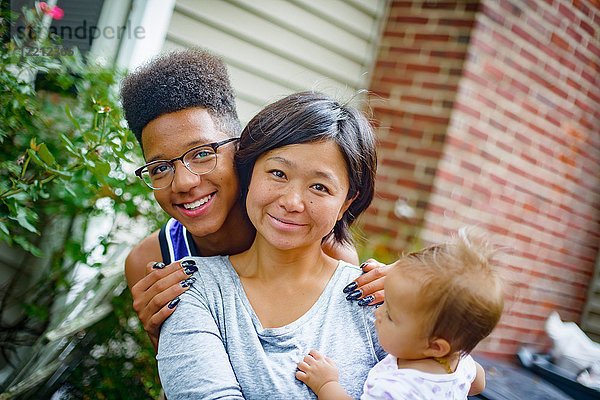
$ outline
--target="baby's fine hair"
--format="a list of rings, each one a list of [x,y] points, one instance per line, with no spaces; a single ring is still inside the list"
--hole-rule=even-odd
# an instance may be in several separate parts
[[[490,243],[481,235],[474,234],[474,230],[462,227],[450,241],[425,248],[419,251],[408,254],[397,262],[397,268],[403,268],[403,276],[415,279],[421,286],[419,297],[425,328],[430,338],[442,338],[448,341],[451,346],[451,352],[470,353],[479,342],[490,334],[497,324],[503,311],[504,295],[502,280],[493,265],[493,257],[496,252]]]
[[[219,129],[231,136],[238,136],[241,130],[236,110],[234,93],[230,83],[225,63],[220,59],[205,51],[197,49],[187,49],[158,56],[127,75],[121,83],[121,100],[127,122],[141,146],[142,131],[148,123],[162,115],[191,108],[202,108],[206,109]]]

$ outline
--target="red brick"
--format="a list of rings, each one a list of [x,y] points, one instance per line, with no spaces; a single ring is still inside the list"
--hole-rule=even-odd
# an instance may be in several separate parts
[[[432,33],[428,34],[420,33],[416,33],[414,36],[414,40],[417,41],[436,41],[447,42],[451,40],[451,36],[446,34],[438,34]]]
[[[421,49],[417,48],[404,47],[396,46],[390,46],[389,49],[390,54],[398,53],[407,54],[419,54],[421,53]]]
[[[527,42],[532,44],[537,45],[538,41],[537,39],[536,39],[528,32],[520,26],[515,24],[511,28],[512,32],[513,32],[519,36]],[[523,26],[527,27],[527,24]]]
[[[450,173],[443,170],[438,170],[437,175],[437,177],[445,180],[451,182],[461,185],[463,184],[463,178]]]
[[[559,4],[559,13],[570,20],[573,23],[578,24],[579,20],[573,11],[567,7],[563,4]]]
[[[471,42],[471,46],[478,50],[479,50],[484,53],[492,56],[496,56],[497,52],[497,49],[489,43],[487,43],[476,36],[477,37],[473,37]]]
[[[447,51],[433,50],[428,53],[432,57],[437,57],[447,59],[456,59],[461,60],[465,59],[466,55],[466,52],[460,51]]]
[[[510,88],[505,88],[501,86],[497,86],[495,89],[496,93],[503,97],[511,102],[515,100],[514,93]],[[520,118],[514,118],[512,119],[519,120],[520,120]],[[513,116],[515,114],[509,113]],[[507,115],[508,115],[506,111],[505,113]]]
[[[548,21],[548,22],[556,27],[560,27],[562,22],[561,17],[562,19],[562,16],[560,17],[556,15],[552,12],[544,9],[542,13],[544,20]],[[551,11],[555,11],[557,10],[553,10]]]
[[[483,69],[485,74],[486,74],[492,78],[497,81],[500,81],[504,79],[504,73],[490,63],[486,63]]]
[[[469,126],[468,131],[471,134],[485,141],[489,140],[488,139],[488,135],[484,133],[472,126]]]
[[[425,99],[420,97],[412,96],[401,96],[401,101],[405,101],[407,102],[420,104],[427,105],[431,106],[433,104],[433,100],[431,99]]]
[[[475,24],[473,19],[468,19],[448,18],[443,18],[439,19],[438,24],[444,26],[454,26],[467,27],[471,27]]]
[[[521,49],[520,55],[524,58],[530,61],[535,64],[539,63],[538,62],[538,58],[526,50],[525,49]]]
[[[582,77],[592,84],[592,85],[596,85],[597,84],[596,80],[596,76],[594,76],[588,72],[584,69],[581,73]]]
[[[494,31],[492,35],[493,40],[501,43],[498,43],[510,49],[514,46],[514,41],[510,40],[503,35],[497,31]]]
[[[427,18],[412,16],[396,16],[398,17],[393,17],[392,20],[399,23],[414,24],[427,24],[430,20]]]
[[[504,26],[505,21],[505,17],[501,14],[497,12],[486,4],[483,4],[481,11],[483,14],[495,22],[502,26]]]
[[[478,74],[473,73],[469,70],[465,70],[463,76],[473,81],[482,86],[486,87],[490,86],[487,80],[482,77]]]
[[[514,135],[517,140],[528,146],[530,146],[532,143],[531,139],[527,136],[521,133],[517,132],[515,132],[515,135]]]
[[[568,26],[566,30],[569,35],[570,36],[578,42],[581,42],[582,38],[582,36],[578,33],[573,28],[572,26]]]
[[[436,1],[434,2],[430,1],[426,1],[421,4],[422,9],[436,9],[455,10],[457,7],[457,2],[450,2]]]
[[[439,124],[447,125],[449,121],[449,118],[443,117],[437,117],[429,115],[415,114],[414,114],[412,119],[416,120],[434,123]]]
[[[421,84],[423,88],[439,90],[446,90],[450,91],[455,92],[458,90],[458,86],[454,84],[444,84],[427,81],[426,81]]]
[[[505,0],[500,0],[499,2],[501,7],[510,13],[518,17],[521,16],[522,12],[521,8],[520,8],[515,4],[512,2]]]
[[[572,0],[573,6],[578,9],[584,14],[589,17],[593,16],[592,15],[590,8],[589,8],[580,0]]]
[[[435,158],[439,158],[442,156],[442,152],[439,150],[434,149],[430,148],[423,148],[407,147],[407,153],[416,154],[427,157]]]
[[[551,42],[562,49],[568,51],[570,51],[570,47],[568,43],[558,35],[556,33],[552,33],[551,38]]]
[[[539,33],[544,37],[545,36],[547,31],[544,25],[538,22],[539,15],[540,14],[536,13],[532,15],[529,15],[527,18],[526,23],[528,27],[532,28]],[[532,0],[535,1],[537,0]]]
[[[455,108],[478,119],[480,118],[480,113],[474,109],[462,103],[456,103]]]
[[[596,57],[600,58],[600,48],[596,46],[591,42],[593,41],[589,41],[587,47],[588,50],[593,53]]]
[[[440,67],[436,65],[413,64],[407,64],[405,68],[409,71],[416,71],[434,73],[439,73],[440,71]]]
[[[544,66],[544,70],[549,73],[555,78],[560,79],[560,73],[555,69],[548,64],[545,64]]]
[[[472,172],[474,172],[478,174],[481,174],[481,168],[467,161],[463,160],[460,164],[461,167],[466,169]]]

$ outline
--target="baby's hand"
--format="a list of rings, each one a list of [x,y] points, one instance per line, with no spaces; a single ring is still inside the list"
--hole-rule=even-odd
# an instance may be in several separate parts
[[[308,355],[304,357],[303,361],[300,361],[297,366],[299,370],[296,373],[296,378],[305,383],[318,396],[322,388],[329,382],[338,382],[338,371],[332,360],[322,355],[317,350],[311,350]]]

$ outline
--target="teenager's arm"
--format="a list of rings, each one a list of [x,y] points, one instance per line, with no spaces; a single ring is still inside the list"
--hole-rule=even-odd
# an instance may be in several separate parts
[[[156,263],[162,260],[157,231],[144,239],[131,250],[125,262],[125,273],[128,285],[132,294],[133,302],[133,307],[136,312],[156,351],[158,344],[158,338],[161,324],[171,315],[175,308],[169,308],[169,304],[179,295],[188,289],[181,286],[180,283],[189,277],[177,262],[160,269],[152,268]]]
[[[477,395],[483,391],[485,387],[485,372],[483,368],[479,363],[475,362],[476,368],[476,376],[472,384],[468,395],[471,396]]]

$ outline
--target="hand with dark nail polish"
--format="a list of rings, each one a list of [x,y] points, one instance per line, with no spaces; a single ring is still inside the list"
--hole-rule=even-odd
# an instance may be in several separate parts
[[[357,282],[352,282],[346,286],[343,290],[343,293],[348,293],[354,291],[358,286]]]
[[[194,273],[198,271],[198,268],[194,265],[190,265],[192,266],[187,266],[183,268],[184,272],[188,275],[192,275]]]
[[[370,302],[374,300],[374,296],[373,295],[370,295],[366,296],[362,299],[358,301],[358,305],[361,306],[365,306],[369,304]]]
[[[171,309],[175,308],[180,301],[180,299],[181,298],[177,297],[168,304],[168,308]]]
[[[194,267],[196,266],[196,262],[194,260],[188,259],[180,262],[180,264],[183,268],[190,267]]]
[[[355,300],[362,296],[362,290],[355,290],[346,296],[346,299],[349,300]]]
[[[185,288],[191,286],[196,280],[196,278],[192,277],[186,279],[185,280],[180,282],[180,286],[183,288]]]
[[[161,262],[158,262],[154,264],[152,268],[155,269],[161,269],[165,268],[165,264]]]

